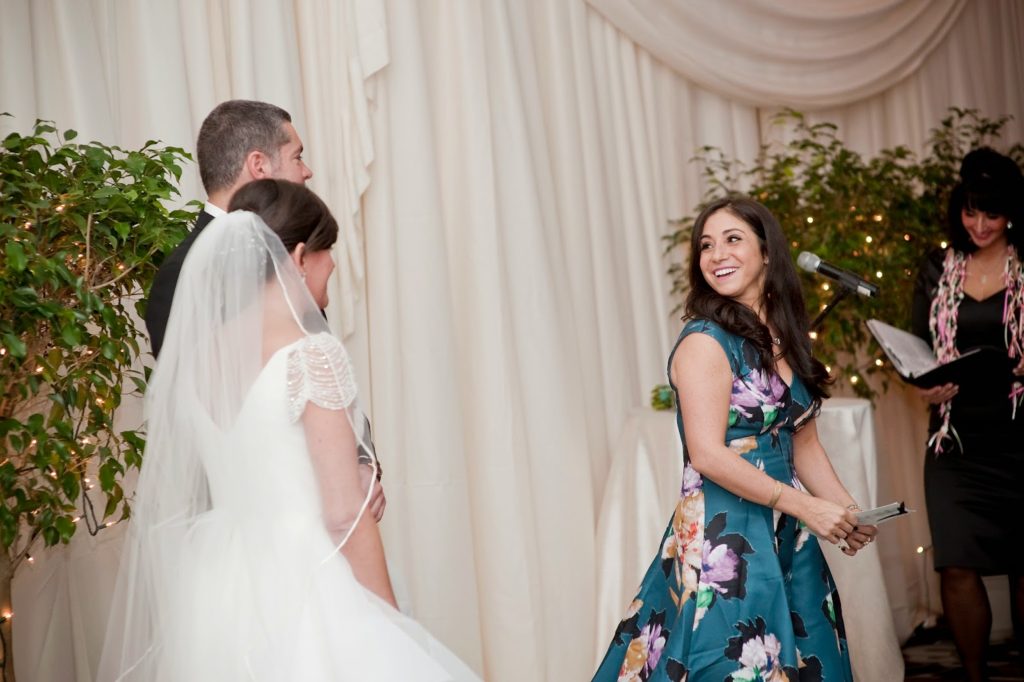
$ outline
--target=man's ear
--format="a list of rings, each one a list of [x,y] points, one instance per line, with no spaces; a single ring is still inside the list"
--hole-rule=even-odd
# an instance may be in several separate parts
[[[244,165],[247,172],[251,179],[255,180],[274,177],[272,175],[272,166],[270,157],[260,150],[253,150],[246,155]]]

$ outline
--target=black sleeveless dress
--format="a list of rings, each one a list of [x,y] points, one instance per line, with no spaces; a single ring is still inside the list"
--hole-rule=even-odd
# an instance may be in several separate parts
[[[924,476],[927,510],[932,538],[935,570],[950,567],[973,568],[985,575],[1021,573],[1022,563],[1017,557],[1024,540],[1024,526],[1021,522],[1024,505],[1024,405],[1020,406],[1015,420],[1009,396],[1013,381],[1012,374],[982,377],[962,385],[951,406],[951,423],[961,443],[947,441],[938,455],[931,447],[926,454]],[[1002,290],[979,302],[965,294],[958,310],[956,347],[961,351],[978,346],[1006,347],[1002,316],[1006,291]],[[914,333],[932,343],[927,320],[941,274],[944,251],[931,255],[919,274],[914,299]],[[938,428],[938,408],[932,408],[930,434]]]

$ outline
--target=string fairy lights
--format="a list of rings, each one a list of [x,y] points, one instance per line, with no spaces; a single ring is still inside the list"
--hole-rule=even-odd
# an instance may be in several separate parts
[[[855,387],[861,384],[867,386],[867,374],[883,370],[888,366],[884,356],[866,358],[863,362],[845,365],[841,367],[825,366],[828,374]],[[864,231],[860,248],[854,248],[849,252],[852,257],[858,259],[871,255],[884,260],[891,256],[891,250],[885,246],[885,234],[879,235]],[[856,204],[851,204],[848,208],[854,223],[882,225],[887,220],[884,212],[860,211]],[[897,232],[894,237],[900,244],[908,244],[916,240],[910,232]],[[909,268],[905,267],[896,272],[906,279],[913,279],[916,273]],[[886,279],[885,269],[879,268],[873,271],[873,275],[876,280]],[[825,341],[825,337],[812,330],[809,334],[812,342]],[[829,282],[820,283],[820,292],[827,293],[835,289]],[[808,224],[815,224],[815,215],[805,215],[802,219]],[[818,311],[825,311],[828,307],[827,303],[818,303]],[[948,242],[942,239],[938,245],[943,249],[948,248]],[[792,241],[793,249],[797,248],[797,241]]]

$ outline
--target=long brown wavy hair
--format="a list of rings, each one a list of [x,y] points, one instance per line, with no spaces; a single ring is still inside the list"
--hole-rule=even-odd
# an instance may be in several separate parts
[[[768,259],[760,304],[768,323],[776,329],[781,340],[780,351],[814,398],[823,399],[829,397],[827,386],[833,382],[823,364],[812,356],[809,321],[798,275],[790,254],[788,243],[777,220],[763,205],[745,196],[731,195],[714,201],[702,210],[695,222],[692,235],[689,274],[690,289],[685,306],[686,317],[707,319],[716,323],[728,332],[744,337],[757,351],[762,369],[774,370],[776,365],[772,347],[772,335],[768,325],[764,324],[753,310],[736,300],[717,294],[705,279],[700,266],[700,242],[707,220],[718,211],[727,211],[747,224],[757,236],[762,254]]]

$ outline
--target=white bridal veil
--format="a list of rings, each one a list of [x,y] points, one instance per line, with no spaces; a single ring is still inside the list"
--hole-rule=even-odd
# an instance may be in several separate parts
[[[195,242],[184,263],[175,294],[165,342],[146,395],[148,437],[98,679],[143,680],[179,679],[188,662],[170,660],[183,629],[204,627],[186,607],[205,581],[221,580],[212,586],[211,598],[243,593],[232,582],[246,579],[245,574],[209,576],[192,564],[204,557],[219,558],[228,548],[205,547],[214,553],[198,554],[194,549],[202,529],[214,523],[216,513],[241,515],[231,527],[252,529],[246,560],[259,566],[281,550],[261,545],[260,530],[292,510],[280,508],[285,492],[248,471],[249,459],[266,444],[249,442],[238,418],[263,370],[278,351],[328,334],[324,319],[280,240],[254,213],[234,212],[211,222]],[[334,362],[328,354],[319,357],[315,373],[306,372],[307,389],[335,399],[334,409],[344,408],[359,446],[372,453],[364,433],[367,424],[356,404],[350,365]],[[282,647],[301,607],[285,603],[272,606],[273,623],[239,628],[239,646],[266,658],[268,645]],[[370,494],[368,490],[354,522],[323,548],[321,561],[308,561],[308,574],[316,573],[319,564],[334,558],[367,508]],[[294,573],[285,572],[292,585],[270,586],[268,600],[301,600],[303,585],[314,577]],[[279,394],[282,408],[296,397],[283,389]],[[224,608],[248,608],[225,597]],[[264,594],[257,585],[249,585],[249,594]]]

